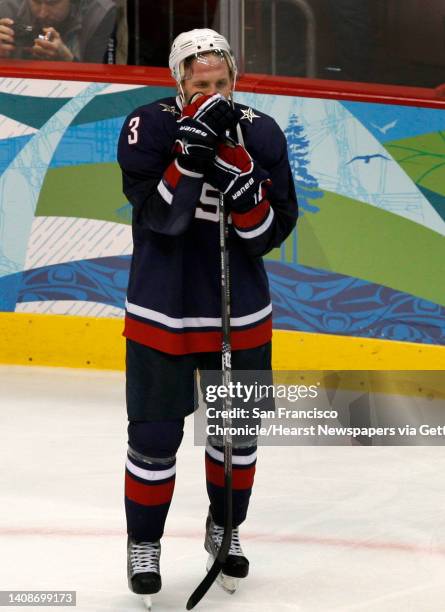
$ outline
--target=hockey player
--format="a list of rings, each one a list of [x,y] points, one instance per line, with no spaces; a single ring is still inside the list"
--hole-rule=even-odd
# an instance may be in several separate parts
[[[168,63],[179,90],[176,98],[166,98],[136,109],[125,121],[119,141],[118,158],[123,174],[123,190],[133,207],[133,233],[134,247],[127,298],[124,336],[127,340],[126,379],[129,448],[126,466],[125,499],[128,536],[128,575],[130,590],[146,595],[160,590],[160,542],[174,489],[176,453],[183,437],[184,418],[194,411],[194,370],[221,369],[221,324],[218,193],[222,191],[230,212],[228,246],[230,252],[232,368],[236,370],[271,370],[272,311],[267,278],[261,256],[281,244],[293,229],[297,216],[297,205],[284,134],[271,117],[232,101],[238,68],[226,38],[211,29],[198,29],[180,34],[173,43]],[[221,577],[224,586],[232,592],[239,578],[247,577],[249,565],[239,542],[238,526],[245,520],[253,483],[256,460],[256,439],[247,447],[233,449],[233,526],[231,547]],[[223,448],[208,442],[205,455],[207,489],[210,503],[206,527],[205,548],[214,559],[222,539],[224,487]]]

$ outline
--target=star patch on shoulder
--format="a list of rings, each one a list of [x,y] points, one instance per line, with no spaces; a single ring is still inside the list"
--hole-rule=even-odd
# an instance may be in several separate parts
[[[256,118],[260,118],[260,116],[256,115],[251,107],[250,107],[246,109],[241,109],[242,115],[241,120],[244,119],[248,120],[251,123],[253,123],[253,119]]]
[[[166,104],[164,103],[160,103],[160,106],[163,107],[162,110],[162,112],[168,112],[172,114],[173,116],[180,115],[179,111],[174,107],[176,106]]]

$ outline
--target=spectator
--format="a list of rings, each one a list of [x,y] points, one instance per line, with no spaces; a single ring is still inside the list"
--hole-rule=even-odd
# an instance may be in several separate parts
[[[103,63],[107,57],[108,45],[115,28],[116,8],[114,0],[0,0],[0,57],[6,57],[24,59],[36,59]]]

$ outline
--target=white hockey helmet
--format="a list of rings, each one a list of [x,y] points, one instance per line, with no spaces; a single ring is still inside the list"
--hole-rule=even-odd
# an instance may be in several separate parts
[[[181,33],[173,41],[169,58],[169,66],[172,76],[179,85],[184,77],[184,60],[192,56],[206,53],[214,51],[223,53],[234,80],[236,79],[237,69],[235,58],[228,42],[224,36],[211,29],[205,28],[201,29],[195,29]]]

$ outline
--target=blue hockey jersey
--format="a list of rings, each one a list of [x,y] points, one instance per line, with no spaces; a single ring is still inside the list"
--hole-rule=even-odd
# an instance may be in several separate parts
[[[221,324],[219,221],[219,193],[199,174],[181,169],[175,161],[173,151],[178,118],[182,112],[179,98],[166,98],[136,109],[126,120],[121,131],[118,148],[118,159],[123,175],[123,190],[133,208],[132,226],[134,247],[127,295],[124,337],[170,354],[180,354],[221,350]],[[251,210],[230,214],[228,244],[230,257],[231,313],[231,338],[233,350],[260,346],[272,338],[272,310],[266,273],[261,256],[282,243],[292,230],[297,218],[297,201],[288,160],[285,136],[274,120],[261,112],[236,104],[241,119],[239,123],[246,149],[271,179],[266,198]]]

